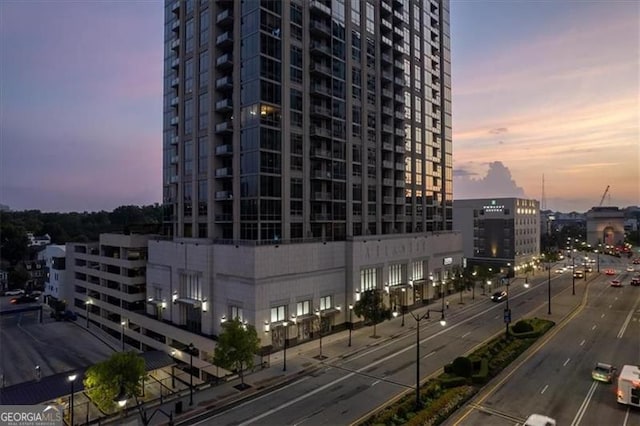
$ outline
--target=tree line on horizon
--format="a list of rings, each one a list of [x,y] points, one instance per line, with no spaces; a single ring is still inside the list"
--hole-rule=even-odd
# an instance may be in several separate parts
[[[97,241],[100,233],[117,232],[126,232],[137,227],[146,229],[157,228],[154,232],[160,232],[162,221],[162,206],[157,204],[143,206],[127,205],[118,207],[112,211],[59,213],[55,212],[42,212],[38,210],[12,211],[0,211],[0,257],[11,265],[29,257],[27,232],[31,232],[36,236],[49,235],[53,244],[64,244],[68,242],[82,242]]]

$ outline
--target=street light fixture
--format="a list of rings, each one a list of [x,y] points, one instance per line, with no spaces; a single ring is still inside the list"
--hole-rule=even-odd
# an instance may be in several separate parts
[[[187,348],[188,352],[190,356],[190,400],[189,405],[192,406],[193,404],[193,354],[195,350],[193,343],[190,343]]]
[[[573,249],[572,258],[572,295],[575,295],[575,279],[576,275],[575,266],[575,255],[576,249]]]
[[[159,412],[163,414],[169,418],[169,426],[173,426],[173,411],[167,412],[160,408],[155,409],[149,417],[143,409],[141,405],[136,396],[134,395],[136,402],[136,406],[144,426],[148,426],[151,422],[151,420],[155,414]],[[120,408],[124,408],[126,405],[128,400],[128,396],[125,390],[122,384],[118,395],[114,398],[114,402],[116,402]],[[124,416],[124,409],[123,411],[123,418]]]
[[[413,312],[409,312],[417,324],[416,331],[416,397],[416,411],[420,409],[421,405],[420,394],[420,322],[424,319],[429,319],[431,310],[427,310],[426,314],[420,315],[416,315],[415,316]],[[445,316],[444,310],[440,311],[433,310],[436,312],[441,312],[441,318],[440,323],[443,327],[446,325]]]
[[[289,322],[285,320],[283,323],[283,325],[285,333],[285,337],[283,347],[283,371],[286,371],[286,354],[288,335],[288,330]]]
[[[70,383],[71,388],[70,391],[70,405],[69,409],[70,413],[70,426],[74,426],[74,383],[77,377],[77,374],[73,373],[68,375],[68,379]]]
[[[597,256],[597,271],[599,274],[600,270],[599,255],[600,253],[598,249],[596,249],[595,252]]]
[[[352,319],[353,305],[351,304],[349,304],[349,334],[348,347],[351,347],[352,341],[352,334],[353,324]]]
[[[509,338],[509,326],[511,314],[509,307],[509,295],[510,277],[511,263],[507,263],[507,267],[506,288],[506,305],[504,318],[505,326],[505,334],[506,338]]]

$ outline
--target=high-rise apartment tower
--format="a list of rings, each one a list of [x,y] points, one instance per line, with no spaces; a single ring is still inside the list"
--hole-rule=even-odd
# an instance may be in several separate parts
[[[243,0],[239,1],[183,0],[165,3],[165,22],[163,179],[166,231],[173,236],[231,240],[281,241],[314,238],[332,242],[358,236],[452,230],[452,168],[449,0]]]
[[[216,0],[166,1],[165,6],[164,151],[163,178],[166,234],[171,237],[149,239],[148,296],[168,303],[159,314],[164,320],[204,335],[217,335],[228,318],[238,318],[264,330],[263,345],[281,349],[284,341],[298,342],[317,337],[317,331],[329,332],[347,322],[361,321],[349,310],[364,291],[375,289],[384,293],[385,305],[402,309],[420,305],[446,291],[452,270],[463,263],[461,235],[452,231],[452,169],[449,0]]]

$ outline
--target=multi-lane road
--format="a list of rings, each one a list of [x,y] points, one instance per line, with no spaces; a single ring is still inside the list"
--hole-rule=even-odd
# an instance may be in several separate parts
[[[557,417],[561,424],[593,424],[593,419],[602,419],[598,424],[624,424],[631,425],[640,422],[637,412],[628,412],[616,405],[612,385],[592,385],[590,371],[596,361],[607,361],[617,364],[638,362],[638,338],[640,325],[637,313],[640,289],[626,286],[619,290],[605,285],[607,278],[590,274],[588,287],[584,280],[577,281],[575,297],[571,295],[571,273],[551,275],[552,315],[547,315],[547,274],[539,274],[529,279],[531,286],[524,289],[522,277],[514,280],[508,291],[513,322],[522,317],[550,317],[558,323],[539,348],[506,379],[498,378],[487,387],[491,392],[472,405],[489,407],[483,411],[474,408],[467,414],[462,410],[457,415],[460,424],[516,424],[532,412],[542,412]],[[355,422],[389,400],[415,386],[416,346],[415,322],[409,317],[407,327],[399,328],[393,339],[331,357],[323,362],[308,356],[308,363],[318,365],[316,372],[275,391],[216,414],[204,414],[191,424],[241,425],[256,424],[288,424],[292,425],[349,424]],[[492,303],[486,295],[481,301],[447,311],[447,326],[439,326],[440,315],[432,313],[430,321],[420,323],[420,367],[422,379],[439,371],[443,365],[504,330],[503,317],[504,303]],[[601,256],[601,269],[616,261]],[[620,270],[626,263],[620,263],[615,267]]]
[[[544,414],[556,419],[558,424],[575,426],[582,425],[640,425],[640,410],[617,404],[615,390],[617,385],[596,382],[591,379],[591,372],[596,362],[606,362],[617,366],[640,363],[640,288],[628,286],[632,274],[624,272],[616,277],[626,284],[621,288],[613,288],[608,284],[613,277],[603,276],[591,282],[583,300],[584,304],[574,312],[545,338],[545,344],[521,360],[484,390],[469,406],[450,419],[446,424],[465,425],[512,425],[534,413]]]

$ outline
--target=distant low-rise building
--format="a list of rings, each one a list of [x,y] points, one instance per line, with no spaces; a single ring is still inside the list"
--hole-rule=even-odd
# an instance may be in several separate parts
[[[44,290],[43,294],[45,302],[68,300],[71,296],[72,290],[69,286],[65,286],[66,278],[66,247],[62,245],[48,245],[45,249],[38,254],[38,258],[44,262],[45,266],[45,271]]]
[[[28,246],[29,247],[41,246],[45,246],[51,244],[51,240],[50,235],[46,234],[42,236],[36,236],[31,232],[27,232]]]
[[[44,288],[44,284],[46,276],[45,269],[45,261],[40,259],[34,260],[26,260],[21,262],[21,266],[26,270],[28,274],[28,278],[25,284],[25,288],[28,290],[39,290]]]
[[[0,269],[0,291],[4,291],[8,289],[8,272],[4,270]]]
[[[502,267],[510,263],[513,268],[517,268],[531,262],[540,254],[540,232],[541,234],[539,204],[537,200],[514,198],[488,198],[484,199],[453,200],[453,229],[462,232],[464,256],[472,263],[481,263],[492,264]]]

